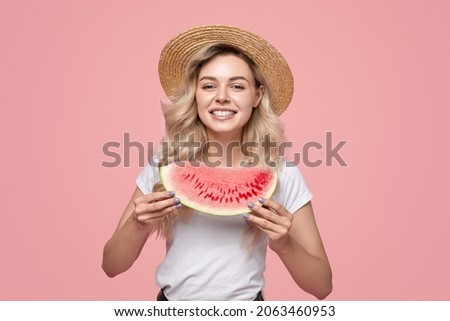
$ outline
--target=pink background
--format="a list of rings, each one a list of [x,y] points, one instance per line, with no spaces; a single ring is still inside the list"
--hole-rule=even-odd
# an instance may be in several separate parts
[[[227,1],[219,4],[206,1],[3,1],[0,10],[1,173],[0,264],[0,300],[147,300],[155,297],[154,271],[164,252],[161,241],[148,242],[140,258],[128,272],[113,279],[106,278],[100,267],[103,245],[110,236],[135,186],[134,181],[140,171],[136,149],[132,150],[131,167],[104,168],[100,162],[112,160],[102,154],[102,145],[109,141],[123,142],[123,133],[129,133],[133,141],[158,142],[163,133],[163,119],[159,109],[160,89],[156,68],[160,51],[167,40],[190,26],[212,23],[232,24],[251,30],[269,40],[284,54],[293,71],[296,87],[293,102],[282,118],[296,153],[310,140],[325,144],[325,132],[332,131],[335,145],[341,140],[348,141],[340,153],[349,166],[300,167],[313,192],[316,217],[333,267],[334,289],[329,300],[450,300],[449,204],[450,156],[447,124],[450,119],[450,1]],[[269,253],[266,296],[270,300],[302,300],[313,298],[296,287],[277,257]],[[325,157],[323,150],[311,154],[312,160]]]

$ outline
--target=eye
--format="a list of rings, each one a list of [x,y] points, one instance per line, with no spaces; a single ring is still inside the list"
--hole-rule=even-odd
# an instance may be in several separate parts
[[[215,85],[210,83],[204,83],[206,84],[202,84],[201,87],[202,89],[207,90],[211,90],[215,88]]]
[[[244,90],[245,88],[245,86],[241,84],[232,84],[231,87],[232,88],[236,90]]]

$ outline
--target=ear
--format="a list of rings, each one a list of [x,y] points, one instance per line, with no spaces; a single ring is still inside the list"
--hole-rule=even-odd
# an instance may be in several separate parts
[[[260,102],[261,102],[264,92],[264,88],[262,84],[256,91],[254,107],[252,108],[254,108],[258,107]]]

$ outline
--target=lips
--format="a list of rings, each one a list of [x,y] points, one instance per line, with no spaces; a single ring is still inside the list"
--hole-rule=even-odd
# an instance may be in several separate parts
[[[220,120],[227,120],[233,118],[233,116],[238,112],[236,111],[231,109],[219,108],[212,108],[209,111],[213,118]]]

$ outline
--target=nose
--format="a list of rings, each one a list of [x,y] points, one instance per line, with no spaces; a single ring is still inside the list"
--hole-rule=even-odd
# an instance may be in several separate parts
[[[229,102],[230,100],[228,95],[227,88],[224,86],[220,86],[218,89],[217,94],[215,98],[216,101],[222,103]]]

